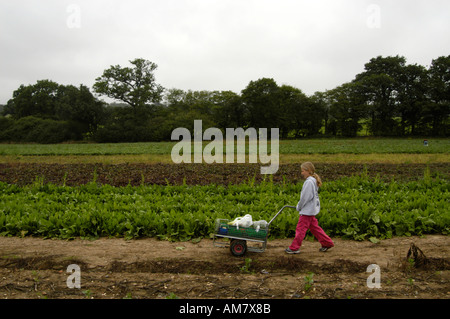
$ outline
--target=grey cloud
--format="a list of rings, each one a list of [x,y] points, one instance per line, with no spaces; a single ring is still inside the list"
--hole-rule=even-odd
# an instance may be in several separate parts
[[[271,77],[281,84],[289,84],[299,88],[308,94],[333,88],[352,79],[372,57],[379,55],[404,55],[409,63],[430,64],[432,59],[450,52],[449,30],[450,24],[447,16],[450,6],[448,1],[362,0],[321,0],[317,1],[295,0],[173,0],[157,1],[55,0],[35,1],[0,1],[0,104],[5,104],[19,84],[31,84],[40,79],[50,79],[59,83],[91,86],[104,69],[113,64],[127,65],[128,61],[137,57],[145,58],[159,65],[156,75],[157,81],[165,87],[198,90],[232,90],[239,93],[250,81],[263,77]]]

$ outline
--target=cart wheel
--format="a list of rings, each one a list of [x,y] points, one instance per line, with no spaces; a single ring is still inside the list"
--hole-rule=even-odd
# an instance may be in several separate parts
[[[247,249],[247,245],[245,240],[239,240],[235,239],[231,241],[230,248],[231,253],[235,256],[242,256],[246,253]]]

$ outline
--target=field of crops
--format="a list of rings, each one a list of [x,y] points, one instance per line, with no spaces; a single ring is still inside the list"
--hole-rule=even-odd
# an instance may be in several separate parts
[[[131,238],[154,237],[173,240],[185,240],[208,237],[213,232],[215,218],[233,218],[250,213],[254,219],[269,220],[284,204],[294,205],[298,202],[302,184],[299,164],[281,164],[278,173],[270,177],[259,174],[259,164],[185,164],[181,165],[157,163],[110,164],[98,163],[81,164],[29,163],[0,163],[0,236],[36,236],[49,238],[102,237],[120,237]],[[323,228],[333,236],[360,240],[389,238],[393,236],[432,234],[448,234],[450,226],[449,201],[449,162],[426,164],[354,164],[316,163],[317,170],[325,181],[320,193],[323,208],[318,218]],[[411,154],[425,152],[447,155],[449,139],[433,140],[427,148],[418,140],[356,139],[352,140],[322,140],[282,141],[279,146],[282,154],[311,152],[337,154],[374,152],[378,154],[390,151]],[[0,144],[0,153],[4,156],[26,156],[36,159],[46,155],[70,157],[75,155],[160,153],[167,155],[174,143],[137,143],[133,144],[61,144],[53,145]],[[298,215],[293,211],[280,216],[271,228],[271,238],[293,237]]]
[[[369,154],[373,153],[384,154],[399,154],[403,153],[416,154],[431,154],[448,153],[450,148],[450,139],[432,139],[428,140],[428,146],[424,148],[423,139],[411,139],[413,138],[394,139],[355,138],[356,139],[315,139],[293,140],[282,140],[279,144],[279,150],[280,154]],[[162,154],[166,154],[170,155],[173,147],[177,142],[149,142],[147,143],[113,143],[95,144],[91,143],[77,144],[0,144],[0,155],[21,155],[25,156],[36,155],[107,155],[130,154],[145,154],[149,155]],[[202,145],[206,146],[209,142],[205,141]]]
[[[93,182],[78,186],[58,186],[37,181],[28,187],[0,183],[0,236],[37,236],[49,238],[102,237],[123,237],[130,238],[153,237],[174,240],[187,240],[209,236],[213,232],[215,218],[230,218],[251,214],[255,220],[268,220],[284,205],[295,205],[298,200],[302,184],[263,182],[223,186],[215,185],[189,185],[165,186],[157,185],[114,187]],[[450,215],[448,211],[450,198],[449,183],[444,179],[426,177],[420,181],[399,183],[395,182],[385,182],[365,176],[353,176],[325,183],[320,193],[323,208],[318,218],[323,228],[332,235],[357,240],[390,238],[396,236],[430,234],[448,234],[450,229]],[[279,216],[271,228],[271,238],[293,237],[298,215],[293,211]]]
[[[280,142],[280,166],[274,175],[260,175],[260,163],[220,164],[193,163],[174,164],[169,156],[174,143],[86,144],[0,144],[0,279],[0,298],[216,298],[447,298],[449,277],[448,242],[450,227],[450,174],[449,139],[429,140],[429,147],[423,146],[423,139],[317,139]],[[232,257],[229,251],[213,246],[210,238],[217,218],[230,219],[250,213],[254,220],[270,220],[283,205],[297,205],[303,183],[299,165],[304,161],[313,161],[324,183],[320,189],[321,211],[317,218],[336,246],[325,254],[318,251],[319,245],[308,232],[299,255],[285,255],[284,250],[292,241],[299,214],[293,209],[284,210],[270,226],[270,237],[265,253],[248,252],[245,258]],[[367,288],[367,266],[374,263],[382,268],[382,289]],[[81,270],[81,289],[68,289],[66,268],[71,264],[78,264]],[[413,241],[426,254],[426,265],[404,259]]]

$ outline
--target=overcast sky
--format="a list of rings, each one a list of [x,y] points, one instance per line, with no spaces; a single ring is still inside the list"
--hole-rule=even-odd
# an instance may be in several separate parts
[[[127,66],[133,58],[144,58],[157,64],[156,81],[166,88],[177,88],[185,90],[231,90],[239,94],[251,81],[264,77],[273,78],[279,85],[288,84],[298,88],[308,95],[329,89],[352,80],[370,59],[377,56],[401,55],[406,57],[407,63],[428,66],[434,58],[450,54],[450,1],[446,0],[314,0],[111,0],[32,0],[0,0],[0,104],[5,104],[21,84],[33,84],[42,79],[49,79],[61,84],[86,85],[91,88],[96,79],[111,65]]]

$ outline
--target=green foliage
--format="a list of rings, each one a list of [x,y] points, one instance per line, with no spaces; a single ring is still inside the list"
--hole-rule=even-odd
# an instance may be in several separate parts
[[[433,60],[428,68],[417,64],[409,65],[403,56],[377,56],[364,65],[364,71],[356,75],[354,79],[333,89],[307,96],[300,89],[284,84],[279,86],[273,78],[262,78],[250,82],[239,94],[229,91],[184,91],[176,88],[166,90],[156,82],[154,73],[158,67],[155,63],[139,58],[130,61],[131,67],[111,66],[103,72],[102,76],[97,78],[93,87],[95,92],[125,103],[119,107],[111,105],[107,107],[93,96],[86,86],[61,85],[49,80],[40,80],[34,85],[20,85],[2,111],[2,115],[12,115],[15,120],[29,116],[60,121],[68,121],[72,123],[70,131],[76,134],[76,140],[87,139],[99,142],[137,142],[170,140],[172,131],[179,127],[191,128],[194,120],[202,120],[204,129],[215,127],[224,130],[229,127],[279,128],[281,138],[327,136],[354,137],[359,135],[386,136],[448,136],[449,128],[450,56],[442,56]],[[60,139],[50,137],[42,142],[50,143]],[[2,141],[15,136],[2,134]],[[2,120],[0,128],[10,124]]]
[[[450,139],[429,139],[429,147],[423,147],[423,139],[368,138],[370,139],[361,138],[357,139],[316,139],[284,140],[280,141],[279,150],[281,154],[366,154],[379,153],[388,154],[404,153],[415,154],[424,153],[428,154],[443,153],[447,153],[450,148]],[[141,142],[137,143],[82,143],[60,144],[45,145],[27,144],[0,144],[0,155],[114,155],[137,154],[163,154],[170,155],[173,147],[178,142]],[[206,141],[203,144],[204,148],[210,141]],[[224,153],[226,147],[224,142]],[[248,152],[248,146],[245,151]],[[116,134],[120,134],[119,130]]]
[[[209,237],[217,218],[233,219],[250,213],[254,220],[270,220],[283,205],[297,203],[302,184],[275,184],[271,182],[253,183],[224,186],[213,185],[201,186],[139,186],[115,187],[108,185],[99,185],[95,182],[76,187],[58,186],[37,179],[33,185],[21,187],[0,182],[0,236],[37,236],[49,238],[100,237],[120,237],[131,238],[154,237],[167,240],[188,240],[201,237]],[[449,199],[449,185],[447,180],[425,178],[417,182],[403,183],[392,182],[387,183],[365,177],[352,177],[325,183],[320,192],[322,210],[317,217],[320,224],[329,235],[358,240],[371,240],[389,238],[393,236],[406,236],[439,233],[448,235],[450,230]],[[293,237],[298,219],[297,211],[291,210],[280,214],[271,225],[270,232],[271,238]]]
[[[250,270],[251,266],[252,260],[251,258],[245,258],[245,261],[243,266],[238,268],[240,269],[241,273],[254,274],[254,271]]]
[[[308,292],[312,287],[314,283],[314,278],[313,280],[314,274],[313,272],[309,272],[304,278],[304,286],[305,292]]]
[[[41,143],[57,143],[71,139],[75,139],[78,137],[73,134],[71,123],[66,121],[58,121],[50,119],[44,119],[32,116],[27,116],[16,121],[6,129],[0,133],[0,141],[30,142]]]
[[[122,101],[130,105],[133,109],[134,115],[140,115],[141,108],[143,108],[150,103],[159,102],[162,96],[163,87],[155,83],[155,77],[153,73],[157,68],[157,64],[141,58],[137,58],[129,62],[134,66],[132,68],[128,67],[121,67],[120,65],[112,66],[108,69],[104,70],[103,75],[97,79],[94,85],[94,89],[97,93],[102,94],[114,99]]]
[[[71,85],[60,85],[50,80],[40,80],[35,84],[26,86],[22,85],[13,93],[13,98],[9,100],[4,112],[13,118],[0,121],[0,141],[36,142],[41,143],[56,143],[68,140],[83,140],[83,135],[94,129],[103,116],[103,103],[98,101],[90,92],[86,86],[82,85],[78,88]]]

